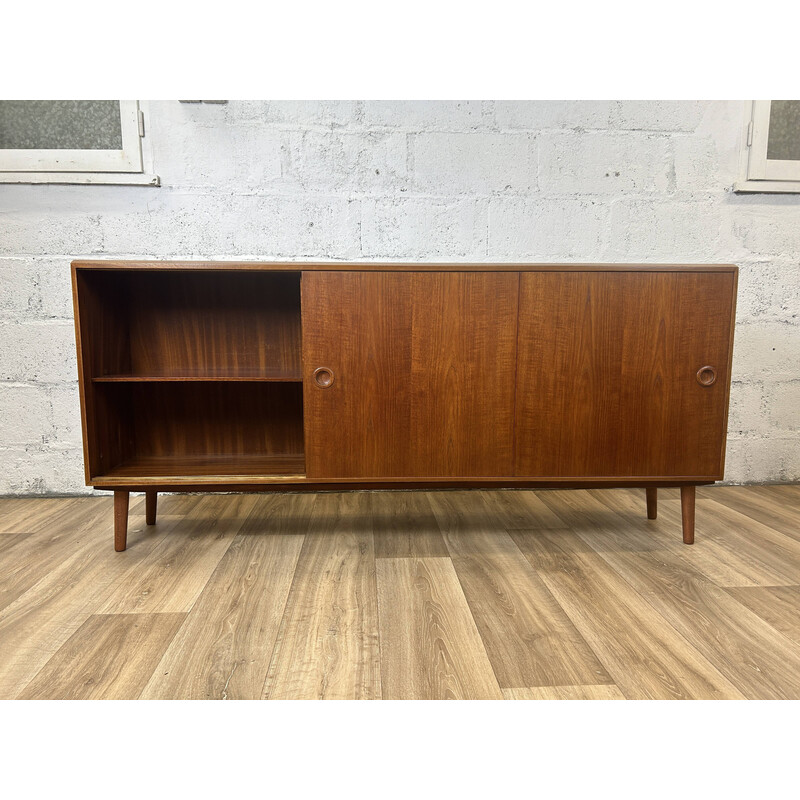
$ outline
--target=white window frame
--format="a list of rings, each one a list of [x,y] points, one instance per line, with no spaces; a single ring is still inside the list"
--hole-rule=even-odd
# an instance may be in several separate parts
[[[740,160],[739,179],[734,186],[735,192],[769,192],[800,193],[800,161],[768,159],[767,155],[771,101],[751,101],[749,113],[745,115]]]
[[[83,184],[91,183],[116,184],[159,185],[158,176],[145,173],[142,148],[142,138],[144,134],[144,118],[138,102],[121,100],[120,113],[122,140],[122,150],[42,149],[0,149],[0,183],[60,183]]]

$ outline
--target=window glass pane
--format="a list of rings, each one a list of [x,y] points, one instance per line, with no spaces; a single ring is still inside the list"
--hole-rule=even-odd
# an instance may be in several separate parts
[[[0,101],[0,149],[45,149],[122,150],[122,140],[119,101]]]
[[[767,159],[780,160],[800,160],[800,101],[771,101],[767,155]]]

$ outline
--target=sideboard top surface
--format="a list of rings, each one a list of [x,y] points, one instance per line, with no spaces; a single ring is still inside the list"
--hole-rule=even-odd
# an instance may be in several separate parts
[[[563,263],[431,262],[393,262],[337,261],[333,262],[269,261],[212,261],[130,260],[78,259],[71,262],[75,269],[185,270],[228,270],[233,271],[252,270],[275,271],[361,271],[378,272],[405,271],[409,272],[432,271],[464,272],[473,271],[505,271],[522,272],[549,271],[560,272],[583,271],[610,272],[641,271],[668,272],[737,272],[738,266],[730,264],[658,264],[636,263]]]

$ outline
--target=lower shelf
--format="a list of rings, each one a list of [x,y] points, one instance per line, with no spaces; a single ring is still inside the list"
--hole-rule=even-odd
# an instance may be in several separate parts
[[[116,466],[105,475],[94,477],[93,482],[101,482],[107,479],[144,479],[161,478],[178,480],[196,478],[257,478],[261,476],[278,477],[284,476],[297,477],[305,477],[305,463],[304,454],[294,454],[266,455],[239,455],[160,457],[138,457]]]

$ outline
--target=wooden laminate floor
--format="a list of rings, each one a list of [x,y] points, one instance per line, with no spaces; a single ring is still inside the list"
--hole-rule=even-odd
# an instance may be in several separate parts
[[[681,544],[679,490],[659,490],[659,519],[646,520],[644,490],[377,492],[269,495],[160,496],[158,525],[145,526],[143,496],[132,500],[127,552],[114,553],[111,498],[0,499],[0,698],[292,699],[296,698],[681,699],[800,699],[800,485],[751,487],[711,487],[697,490],[697,544]]]

